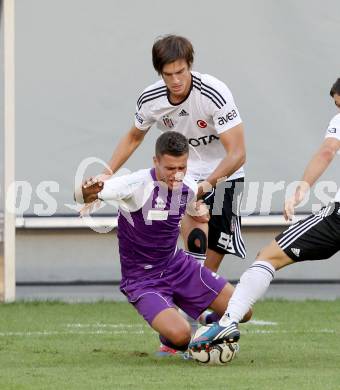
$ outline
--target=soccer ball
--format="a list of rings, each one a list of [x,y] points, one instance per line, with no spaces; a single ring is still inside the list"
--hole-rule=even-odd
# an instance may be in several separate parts
[[[228,343],[224,342],[224,343],[214,345],[210,347],[209,352],[204,349],[200,351],[194,351],[190,348],[190,353],[194,360],[198,361],[200,363],[214,365],[224,365],[232,361],[235,357],[239,350],[239,346],[237,342],[232,343]],[[193,338],[199,337],[201,334],[207,330],[207,326],[202,326],[195,333]]]

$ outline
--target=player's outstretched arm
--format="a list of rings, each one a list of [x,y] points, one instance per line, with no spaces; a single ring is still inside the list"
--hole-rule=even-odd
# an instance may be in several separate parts
[[[243,124],[241,123],[232,128],[220,134],[219,133],[220,140],[226,151],[227,155],[220,163],[207,179],[207,180],[213,187],[221,179],[230,176],[236,171],[245,163],[246,155],[246,151],[244,137],[244,133]],[[198,197],[202,196],[204,181],[199,186],[198,193]]]
[[[134,126],[133,126],[125,136],[123,136],[116,147],[108,164],[109,168],[105,169],[103,173],[105,175],[111,175],[117,171],[128,159],[142,142],[144,138],[147,131],[143,131]]]
[[[284,207],[284,216],[285,220],[292,220],[294,214],[294,210],[297,205],[301,203],[305,196],[308,191],[324,172],[327,168],[340,148],[340,141],[335,138],[326,138],[317,152],[312,158],[308,164],[306,168],[302,179],[295,192],[293,196],[286,200]]]

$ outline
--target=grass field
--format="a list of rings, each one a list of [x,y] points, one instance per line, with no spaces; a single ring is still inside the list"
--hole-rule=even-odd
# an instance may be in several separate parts
[[[202,365],[176,357],[157,358],[154,353],[159,344],[157,336],[136,313],[132,307],[125,303],[68,304],[55,302],[20,303],[0,305],[0,389],[143,389],[147,390],[160,389],[228,389],[232,390],[277,389],[309,389],[340,390],[340,300],[328,302],[320,301],[292,302],[288,301],[264,301],[257,304],[255,310],[254,323],[241,325],[241,350],[238,357],[230,365],[213,367]]]

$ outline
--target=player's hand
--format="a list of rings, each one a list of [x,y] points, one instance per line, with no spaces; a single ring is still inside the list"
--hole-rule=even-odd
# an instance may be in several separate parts
[[[201,223],[208,223],[210,218],[209,212],[209,208],[207,206],[202,200],[197,200],[199,201],[195,202],[194,207],[188,213],[196,222]]]
[[[84,204],[90,203],[98,199],[98,198],[97,194],[102,190],[104,183],[103,181],[98,181],[98,179],[96,178],[91,177],[84,182],[81,187],[80,187],[75,190],[74,197],[75,201],[79,203],[86,203]]]
[[[98,194],[103,188],[104,182],[95,177],[96,178],[91,177],[84,182],[82,186],[82,193],[84,201],[84,203],[91,203],[97,200],[98,198]]]
[[[295,197],[295,193],[292,197],[286,200],[284,206],[284,210],[283,215],[284,213],[284,219],[287,221],[292,221],[294,214],[296,204]]]
[[[103,181],[99,181],[97,176],[96,178],[91,177],[86,180],[78,191],[78,200],[76,191],[75,197],[78,203],[85,203],[84,207],[81,208],[79,212],[81,217],[88,215],[93,212],[100,208],[101,201],[98,198],[98,194],[102,189],[104,184]],[[80,191],[81,197],[79,196]]]
[[[212,186],[207,180],[203,181],[198,184],[197,199],[203,198],[202,197],[203,195],[208,192],[212,191]]]
[[[107,180],[113,176],[111,175],[110,175],[102,173],[103,174],[98,175],[94,177],[91,177],[85,180],[83,184],[83,187],[86,188],[96,183],[103,182]]]
[[[296,206],[300,204],[304,198],[306,194],[306,193],[309,189],[309,185],[305,182],[301,182],[299,186],[297,188],[294,195],[286,200],[284,207],[284,217],[286,221],[292,221],[295,211]]]

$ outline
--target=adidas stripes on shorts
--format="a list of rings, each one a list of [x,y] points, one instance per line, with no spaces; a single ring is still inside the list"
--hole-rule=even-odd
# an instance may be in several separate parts
[[[318,213],[312,214],[306,218],[292,225],[276,237],[275,239],[280,247],[292,260],[297,262],[301,261],[326,259],[330,257],[340,250],[340,202],[331,203],[327,206],[322,208]]]
[[[220,254],[232,254],[244,259],[246,256],[246,250],[241,231],[241,217],[239,212],[244,188],[244,178],[241,178],[219,183],[212,191],[207,193],[203,198],[204,203],[208,206],[210,215],[208,237],[208,248]]]

